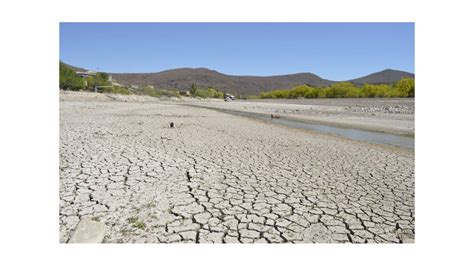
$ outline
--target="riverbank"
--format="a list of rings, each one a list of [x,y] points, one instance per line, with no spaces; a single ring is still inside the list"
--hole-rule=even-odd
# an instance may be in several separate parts
[[[295,120],[315,122],[334,126],[351,128],[403,135],[410,136],[415,136],[415,130],[414,116],[415,108],[415,102],[413,98],[406,98],[400,99],[386,98],[380,99],[376,98],[348,99],[287,99],[283,100],[277,99],[267,100],[263,99],[255,100],[240,100],[232,102],[214,101],[210,103],[197,101],[192,103],[197,105],[238,111],[251,112],[270,115],[272,114]]]
[[[364,243],[413,243],[415,232],[414,193],[414,155],[412,151],[364,143],[343,138],[270,124],[247,118],[183,105],[186,100],[161,100],[147,97],[134,100],[130,98],[114,98],[105,94],[60,94],[60,242],[67,242],[80,220],[90,218],[106,225],[105,243],[139,242],[162,243],[182,242],[199,243],[265,243],[269,242]],[[215,105],[228,104],[224,102],[208,101]]]

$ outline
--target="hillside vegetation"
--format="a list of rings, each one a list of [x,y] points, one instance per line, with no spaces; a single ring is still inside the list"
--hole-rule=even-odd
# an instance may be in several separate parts
[[[263,92],[281,89],[287,89],[306,84],[313,87],[323,88],[339,82],[326,79],[312,73],[299,73],[268,76],[238,76],[230,75],[204,68],[181,68],[167,70],[155,73],[109,73],[118,83],[126,85],[144,86],[151,85],[156,88],[182,91],[189,90],[194,83],[201,88],[211,88],[235,95],[237,97],[248,97],[252,95],[256,96]],[[381,71],[358,78],[350,80],[344,80],[359,86],[366,84],[392,84],[404,78],[414,78],[414,74],[407,72],[390,69]]]
[[[105,73],[99,72],[93,75],[86,77],[82,77],[77,75],[75,70],[71,67],[61,62],[60,63],[60,72],[59,85],[60,89],[64,90],[83,91],[94,91],[96,86],[108,86],[106,87],[100,87],[100,91],[103,92],[121,94],[132,94],[126,87],[117,86],[113,86],[111,82],[108,81],[109,75]]]
[[[121,86],[113,85],[109,80],[109,76],[107,73],[99,72],[94,75],[83,77],[77,75],[76,71],[84,72],[87,70],[76,68],[60,62],[60,75],[59,86],[62,90],[85,91],[95,91],[95,87],[99,86],[98,92],[121,94],[142,94],[154,97],[180,97],[179,91],[174,90],[154,88],[153,86],[142,86],[133,90],[132,90],[127,86]],[[208,86],[207,88],[198,86],[193,83],[190,88],[191,96],[203,98],[224,98],[224,92],[218,90]]]
[[[281,89],[262,92],[246,98],[260,98],[265,99],[270,98],[375,98],[398,97],[402,98],[415,96],[415,83],[414,78],[403,78],[394,83],[388,84],[372,84],[356,85],[351,82],[339,82],[319,87],[306,84],[295,86],[290,89]],[[149,85],[132,88],[128,85],[122,86],[113,85],[109,80],[109,74],[100,72],[84,78],[77,75],[75,68],[64,63],[60,62],[60,74],[59,87],[64,90],[87,91],[94,91],[96,86],[101,86],[99,92],[123,94],[139,94],[148,95],[154,97],[180,97],[178,90],[169,89],[155,88]],[[191,97],[210,98],[224,98],[225,92],[213,87],[192,84],[184,90],[189,90]]]

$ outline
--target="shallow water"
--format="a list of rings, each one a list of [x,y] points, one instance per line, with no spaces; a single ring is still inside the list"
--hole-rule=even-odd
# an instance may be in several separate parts
[[[410,149],[414,149],[414,138],[412,137],[372,131],[332,126],[310,121],[298,121],[285,118],[272,119],[269,114],[263,114],[240,111],[209,107],[198,106],[192,105],[195,106],[218,111],[229,114],[253,118],[266,121],[277,124],[295,128],[307,129],[317,131],[322,133],[331,134],[356,140],[379,144],[391,145]]]

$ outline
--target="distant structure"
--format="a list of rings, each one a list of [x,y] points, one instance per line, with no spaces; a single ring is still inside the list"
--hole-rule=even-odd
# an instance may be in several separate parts
[[[85,89],[87,85],[87,81],[86,78],[90,76],[94,76],[98,73],[94,71],[86,70],[88,71],[75,71],[75,74],[80,77],[82,77],[84,81],[84,85],[83,89]]]
[[[98,73],[94,71],[89,71],[89,70],[87,71],[77,71],[75,72],[77,76],[79,76],[85,78],[90,76],[94,76]]]

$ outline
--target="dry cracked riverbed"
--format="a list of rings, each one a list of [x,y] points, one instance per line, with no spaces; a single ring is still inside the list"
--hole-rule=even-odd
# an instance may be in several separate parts
[[[112,101],[66,100],[60,102],[60,204],[59,208],[60,242],[67,243],[79,221],[88,217],[106,224],[105,243],[287,243],[313,242],[320,243],[402,243],[413,242],[415,233],[414,198],[414,151],[369,144],[270,124],[259,121],[209,110],[165,103],[137,103]],[[175,122],[175,128],[169,128],[169,122]]]

